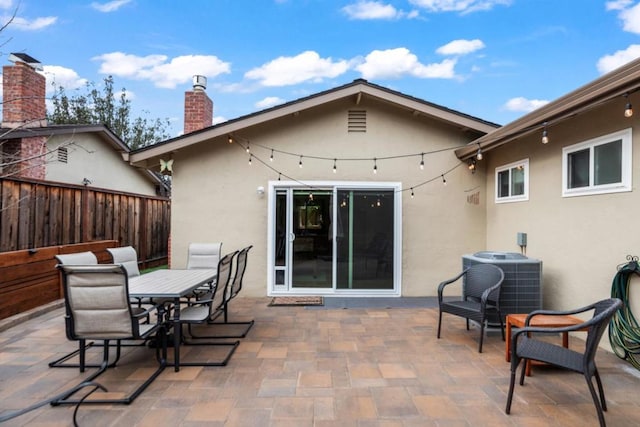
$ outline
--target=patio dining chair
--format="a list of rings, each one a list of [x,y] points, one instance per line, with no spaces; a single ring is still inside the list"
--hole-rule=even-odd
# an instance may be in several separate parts
[[[607,410],[603,386],[595,362],[595,356],[602,336],[614,314],[622,307],[622,300],[615,298],[602,300],[584,307],[567,311],[536,310],[530,313],[525,320],[525,327],[519,329],[512,337],[511,352],[510,383],[505,412],[510,415],[517,368],[520,362],[524,360],[520,378],[520,385],[524,385],[524,381],[527,361],[535,360],[578,373],[584,376],[597,411],[600,426],[606,426],[603,411]],[[542,334],[555,334],[581,330],[588,329],[584,352],[577,351],[530,336],[531,333]],[[529,326],[531,319],[537,315],[573,315],[583,313],[593,311],[592,317],[582,323],[570,326],[553,328],[549,327],[535,327]],[[598,389],[597,393],[591,378],[595,378]]]
[[[220,242],[216,242],[212,243],[190,243],[188,249],[187,269],[217,269],[220,260],[222,243]],[[216,279],[196,289],[193,296],[210,291],[216,285]]]
[[[79,368],[82,373],[86,367],[99,367],[99,365],[91,364],[86,366],[85,359],[86,349],[93,346],[94,342],[87,343],[84,339],[78,340],[79,349],[69,353],[64,356],[49,363],[49,367]],[[75,253],[54,255],[60,265],[97,265],[98,261],[96,255],[90,251],[88,251]],[[65,363],[69,360],[79,355],[79,363]]]
[[[182,334],[184,344],[189,345],[207,345],[231,347],[223,359],[219,361],[187,362],[181,362],[181,365],[192,366],[225,366],[235,351],[239,344],[238,340],[231,342],[221,342],[215,340],[223,337],[218,336],[205,336],[194,334],[194,325],[210,325],[218,317],[223,315],[224,305],[226,301],[227,286],[229,285],[231,278],[233,260],[237,252],[237,250],[222,257],[218,263],[217,270],[217,285],[209,291],[200,295],[193,301],[188,302],[186,306],[181,309],[179,318],[180,326],[187,325],[188,334]],[[199,341],[204,339],[208,341]]]
[[[502,269],[492,264],[477,264],[466,269],[457,276],[439,284],[438,289],[439,316],[438,321],[437,337],[439,340],[441,332],[442,314],[447,313],[466,318],[466,329],[469,330],[469,321],[472,320],[480,324],[479,352],[482,353],[485,326],[489,313],[496,313],[499,320],[503,342],[505,339],[504,328],[500,306],[501,285],[504,279],[504,273]],[[449,301],[444,298],[445,287],[463,278],[462,295],[460,299]]]
[[[110,340],[141,340],[145,342],[154,337],[163,344],[155,348],[155,357],[158,361],[158,366],[145,381],[126,397],[110,399],[92,399],[90,403],[117,404],[130,404],[166,367],[167,344],[165,327],[161,320],[163,316],[158,312],[158,323],[140,323],[139,318],[160,310],[159,306],[152,307],[140,314],[133,314],[129,300],[127,271],[120,265],[100,264],[102,265],[59,265],[63,278],[63,285],[65,301],[65,321],[67,338],[71,340],[103,340],[103,357],[99,368],[82,382],[90,382],[106,372],[108,367],[115,366],[120,357],[120,345],[117,346],[115,361],[110,362]],[[50,403],[54,406],[64,404],[77,404],[83,400],[72,398],[76,391],[71,391]]]
[[[113,264],[122,264],[126,271],[129,278],[139,276],[140,274],[138,263],[138,258],[136,250],[131,246],[124,246],[126,247],[106,248],[107,252],[111,255]]]
[[[244,338],[255,323],[253,319],[249,321],[233,322],[229,321],[229,302],[238,295],[242,288],[244,274],[246,270],[248,253],[253,246],[250,245],[237,252],[235,256],[235,272],[232,279],[226,287],[225,299],[221,307],[216,316],[209,320],[209,324],[213,324],[222,326],[245,325],[241,332],[233,335],[216,335],[215,338]],[[214,321],[222,316],[223,322],[216,322]]]

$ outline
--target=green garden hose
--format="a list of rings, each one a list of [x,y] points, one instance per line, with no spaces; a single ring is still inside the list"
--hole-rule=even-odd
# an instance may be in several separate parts
[[[635,274],[640,275],[640,266],[638,263],[638,259],[634,257],[616,273],[613,280],[611,292],[611,297],[620,298],[623,302],[623,307],[618,310],[614,315],[609,325],[608,333],[611,346],[617,356],[622,359],[627,360],[635,367],[640,370],[640,327],[630,308],[629,299],[629,291],[630,277]]]

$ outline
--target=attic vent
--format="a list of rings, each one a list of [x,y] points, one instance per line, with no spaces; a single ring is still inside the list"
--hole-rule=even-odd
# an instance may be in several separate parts
[[[62,163],[67,163],[68,159],[68,152],[66,147],[58,147],[57,152],[58,161]]]
[[[348,133],[355,132],[366,132],[366,110],[348,110]]]

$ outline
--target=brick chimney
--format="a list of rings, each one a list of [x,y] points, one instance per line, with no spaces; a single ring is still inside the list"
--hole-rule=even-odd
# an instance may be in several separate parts
[[[3,81],[2,128],[25,128],[46,126],[46,106],[45,102],[46,84],[46,79],[44,75],[38,73],[37,70],[42,70],[42,65],[36,60],[28,55],[21,53],[13,53],[9,55],[9,60],[15,64],[3,66]],[[2,147],[4,161],[11,164],[3,168],[3,176],[24,177],[39,179],[45,179],[46,168],[45,170],[46,137],[12,138],[10,132],[5,135],[6,140]]]
[[[213,111],[213,103],[206,93],[206,76],[197,75],[193,77],[193,90],[185,92],[184,119],[184,134],[190,133],[210,126],[212,125]]]

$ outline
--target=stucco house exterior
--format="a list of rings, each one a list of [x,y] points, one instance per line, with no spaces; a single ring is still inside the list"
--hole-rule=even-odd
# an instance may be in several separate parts
[[[172,192],[171,267],[185,267],[189,242],[223,242],[223,252],[253,245],[244,285],[245,295],[300,295],[401,296],[434,295],[438,282],[460,271],[460,255],[486,248],[486,181],[483,173],[473,173],[453,152],[498,127],[492,123],[390,90],[361,79],[343,86],[227,122],[209,127],[130,153],[132,164],[157,171],[160,161],[173,161]],[[193,92],[205,91],[200,85]]]
[[[480,146],[483,152],[486,194],[486,248],[493,250],[509,250],[515,247],[517,232],[527,233],[527,254],[544,261],[544,307],[556,309],[574,308],[610,296],[612,281],[618,266],[627,262],[626,255],[640,256],[640,236],[636,226],[640,203],[638,192],[640,181],[640,144],[639,111],[633,112],[633,105],[640,105],[640,60],[635,60],[474,141],[467,147],[455,151],[462,162],[472,159]],[[640,288],[632,282],[629,301],[633,312],[640,313]],[[509,185],[509,178],[516,178],[517,185]]]
[[[7,178],[29,178],[63,184],[84,185],[102,189],[152,196],[166,195],[166,186],[158,176],[150,171],[132,167],[128,161],[129,147],[105,125],[49,125],[46,120],[46,80],[44,75],[38,72],[42,67],[36,60],[25,54],[11,54],[10,59],[14,64],[3,66],[3,87],[2,124],[0,128],[0,176]]]

